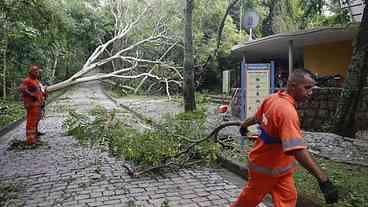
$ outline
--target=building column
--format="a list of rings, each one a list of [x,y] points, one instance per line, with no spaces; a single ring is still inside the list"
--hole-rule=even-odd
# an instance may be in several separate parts
[[[293,44],[293,40],[290,40],[289,43],[288,47],[288,51],[289,67],[289,76],[292,73],[294,64],[294,57]]]
[[[246,59],[245,61],[245,56],[243,56],[243,61],[242,59],[240,70],[241,68],[240,74],[241,78],[240,79],[241,86],[240,91],[240,118],[241,120],[245,120],[245,105],[246,100],[245,91],[245,80],[244,76],[246,75],[245,70],[245,65]]]

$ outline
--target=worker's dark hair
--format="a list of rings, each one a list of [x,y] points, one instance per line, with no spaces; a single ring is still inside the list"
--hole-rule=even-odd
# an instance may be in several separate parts
[[[304,79],[305,74],[306,75],[310,75],[309,76],[314,79],[316,78],[314,74],[309,70],[305,68],[298,68],[294,70],[293,70],[290,76],[289,75],[289,80],[300,80]]]

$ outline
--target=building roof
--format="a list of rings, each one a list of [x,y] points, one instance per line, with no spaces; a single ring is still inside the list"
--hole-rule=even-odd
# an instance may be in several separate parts
[[[231,50],[232,56],[236,58],[240,58],[244,55],[247,62],[267,60],[284,59],[288,57],[288,47],[291,40],[293,41],[294,51],[296,56],[301,55],[300,53],[303,53],[304,46],[312,45],[316,45],[326,43],[350,40],[352,40],[354,35],[354,31],[357,26],[355,25],[349,25],[345,27],[322,27],[316,28],[309,30],[297,32],[290,32],[280,33],[255,40],[248,41],[234,46]]]

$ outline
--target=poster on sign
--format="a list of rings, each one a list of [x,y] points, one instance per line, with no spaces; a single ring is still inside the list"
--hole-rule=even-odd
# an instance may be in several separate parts
[[[246,82],[245,89],[246,87],[245,96],[245,105],[246,117],[253,116],[262,102],[266,97],[270,95],[271,69],[271,64],[246,64]]]

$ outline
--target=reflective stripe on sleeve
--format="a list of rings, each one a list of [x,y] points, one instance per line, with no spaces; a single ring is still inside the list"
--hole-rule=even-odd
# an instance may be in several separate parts
[[[300,138],[293,138],[291,139],[283,140],[282,142],[282,146],[284,151],[287,151],[294,148],[303,147],[303,148],[307,145],[304,142],[304,140]]]

